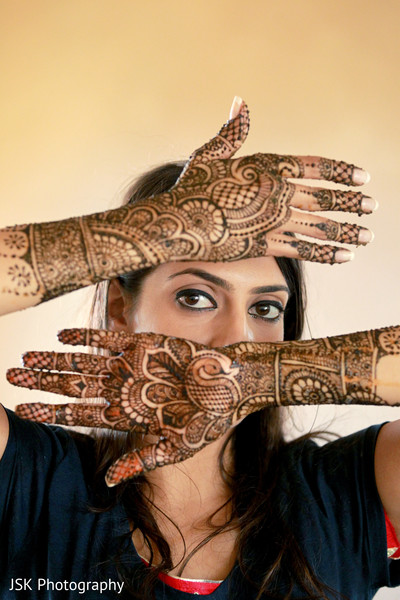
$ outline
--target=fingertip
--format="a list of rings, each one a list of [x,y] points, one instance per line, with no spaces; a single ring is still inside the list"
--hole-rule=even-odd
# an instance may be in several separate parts
[[[64,344],[75,345],[83,345],[82,334],[82,330],[78,328],[66,328],[68,329],[63,329],[58,332],[57,337],[60,342]]]
[[[360,244],[365,245],[373,241],[374,237],[374,233],[370,230],[366,228],[362,228],[359,232],[358,241]]]
[[[237,117],[240,111],[243,101],[241,97],[239,96],[235,96],[232,103],[231,110],[230,108],[229,120],[231,120]]]
[[[367,196],[363,196],[361,203],[361,210],[365,213],[370,213],[375,211],[378,209],[379,205],[378,201],[371,197]]]
[[[111,488],[116,486],[117,484],[117,482],[115,482],[109,479],[106,474],[105,478],[105,482],[108,488]]]
[[[346,249],[341,249],[336,252],[335,253],[334,258],[334,262],[337,263],[343,263],[351,261],[354,259],[354,253]]]
[[[363,185],[369,183],[369,182],[371,178],[369,172],[360,168],[355,168],[353,172],[352,179],[354,184],[357,185]]]

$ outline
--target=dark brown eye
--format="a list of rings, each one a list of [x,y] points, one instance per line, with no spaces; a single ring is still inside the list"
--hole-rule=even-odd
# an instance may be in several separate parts
[[[271,321],[279,319],[279,318],[283,312],[283,308],[281,305],[269,302],[263,301],[265,302],[259,302],[252,306],[249,310],[249,314],[256,317]]]
[[[199,302],[200,298],[200,296],[198,295],[192,294],[194,295],[189,295],[181,297],[181,300],[184,300],[187,305],[194,306]]]
[[[191,292],[187,290],[185,290],[178,293],[176,299],[179,304],[184,307],[191,308],[198,310],[205,310],[215,308],[216,304],[214,300],[207,294],[196,291]]]

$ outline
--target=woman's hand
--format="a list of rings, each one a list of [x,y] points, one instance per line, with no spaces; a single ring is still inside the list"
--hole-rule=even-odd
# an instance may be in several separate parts
[[[286,256],[327,263],[342,262],[352,258],[352,253],[342,247],[295,239],[291,234],[300,233],[317,240],[356,244],[366,244],[373,237],[369,231],[354,224],[339,223],[324,217],[313,215],[314,211],[344,211],[361,215],[373,211],[376,202],[359,192],[326,189],[289,182],[289,178],[327,180],[346,185],[360,185],[366,182],[368,174],[350,164],[316,157],[303,157],[262,154],[233,159],[233,155],[243,144],[249,130],[249,117],[247,107],[243,102],[237,115],[226,124],[212,140],[194,152],[178,182],[169,192],[109,211],[55,222],[16,226],[0,230],[0,314],[27,307],[105,279],[110,279],[131,271],[175,260],[229,261],[265,255]]]
[[[289,178],[327,180],[346,185],[361,185],[369,179],[367,173],[347,163],[316,157],[284,156],[272,154],[259,154],[233,159],[234,155],[246,139],[250,124],[247,106],[242,101],[238,114],[226,124],[212,140],[194,152],[177,183],[169,192],[104,214],[100,221],[97,215],[87,218],[88,230],[96,232],[96,259],[93,263],[99,278],[110,277],[109,264],[120,265],[112,274],[116,277],[122,269],[120,252],[124,250],[124,260],[130,261],[128,271],[172,261],[194,260],[211,261],[230,261],[266,255],[283,256],[325,263],[344,262],[352,258],[352,253],[343,247],[296,239],[292,234],[297,233],[319,240],[351,244],[366,244],[373,238],[370,231],[355,224],[341,223],[312,213],[316,211],[344,211],[361,215],[370,213],[376,205],[375,201],[359,192],[335,190],[292,183]],[[132,244],[132,226],[141,230],[141,240]],[[110,236],[114,236],[114,245],[109,244]]]
[[[235,159],[231,158],[245,141],[249,128],[249,114],[246,104],[242,103],[238,114],[224,126],[212,140],[194,152],[178,182],[171,191],[149,202],[149,206],[131,207],[128,219],[136,214],[143,225],[143,231],[157,232],[154,249],[164,262],[174,260],[196,260],[227,261],[266,255],[285,256],[326,263],[343,262],[351,258],[351,253],[341,247],[297,240],[288,234],[298,233],[320,240],[351,244],[365,244],[373,238],[369,231],[354,224],[340,223],[324,217],[313,215],[314,211],[343,211],[361,214],[370,212],[376,203],[359,192],[326,189],[291,183],[288,178],[326,180],[347,185],[361,185],[367,181],[367,173],[347,163],[316,157],[284,156],[272,154],[258,154]]]
[[[103,403],[72,403],[57,405],[38,403],[19,405],[16,410],[20,416],[37,421],[89,427],[100,427],[128,431],[134,429],[159,436],[159,441],[128,453],[111,466],[106,477],[109,486],[148,470],[185,460],[219,437],[246,415],[269,406],[320,404],[400,404],[400,326],[316,340],[274,343],[241,343],[219,349],[211,349],[190,341],[148,333],[137,335],[98,330],[65,330],[59,334],[63,343],[96,347],[111,351],[113,356],[105,356],[76,353],[28,352],[23,357],[25,368],[10,369],[6,376],[13,385],[81,398],[103,398]],[[388,358],[392,363],[383,376],[376,377],[381,366]]]
[[[32,369],[10,369],[7,375],[9,381],[15,385],[81,398],[103,398],[107,404],[91,403],[53,405],[40,403],[19,405],[15,411],[22,417],[42,422],[89,427],[97,427],[128,431],[133,429],[159,436],[159,441],[123,456],[108,471],[106,481],[111,486],[142,472],[161,466],[185,460],[209,443],[220,437],[235,421],[235,411],[240,402],[240,390],[235,380],[238,368],[232,366],[232,361],[219,352],[189,341],[156,334],[133,335],[99,330],[78,330],[61,331],[59,338],[62,342],[74,345],[84,345],[110,350],[114,355],[110,357],[78,353],[30,352],[24,355],[24,365]]]

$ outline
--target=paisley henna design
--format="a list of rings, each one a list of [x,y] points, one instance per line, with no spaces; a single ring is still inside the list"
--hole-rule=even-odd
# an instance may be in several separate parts
[[[101,397],[104,403],[24,404],[17,407],[17,413],[22,417],[39,421],[89,427],[101,427],[127,431],[133,428],[159,436],[159,442],[131,451],[113,465],[107,475],[108,485],[114,485],[141,472],[184,460],[218,438],[244,416],[268,406],[323,404],[385,404],[385,400],[377,395],[376,368],[382,356],[400,353],[400,326],[320,339],[296,342],[264,343],[243,342],[219,349],[211,349],[190,341],[153,334],[132,335],[98,330],[64,330],[60,335],[60,341],[74,345],[88,345],[113,351],[113,357],[79,353],[29,352],[22,357],[26,368],[9,369],[6,377],[14,385],[82,398]]]
[[[233,155],[245,140],[249,129],[248,107],[243,103],[237,116],[228,122],[213,139],[193,153],[177,183],[170,191],[134,204],[101,213],[55,222],[14,227],[0,232],[0,242],[7,253],[2,257],[7,259],[7,285],[3,292],[30,295],[44,301],[73,290],[135,270],[177,260],[233,261],[248,257],[280,255],[321,262],[335,262],[336,250],[313,247],[313,252],[285,244],[276,243],[273,233],[301,233],[301,229],[289,228],[292,207],[314,210],[342,210],[362,212],[360,196],[356,192],[316,191],[311,204],[302,187],[286,180],[289,178],[304,178],[325,179],[350,185],[363,183],[363,172],[352,165],[323,158],[261,154],[233,159]],[[360,228],[355,227],[349,236],[331,233],[339,225],[329,221],[326,239],[357,244]],[[317,228],[312,228],[304,212],[304,222],[309,225],[307,235],[319,237]]]

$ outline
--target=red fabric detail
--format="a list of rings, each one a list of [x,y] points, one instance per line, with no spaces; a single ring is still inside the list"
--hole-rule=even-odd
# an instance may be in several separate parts
[[[394,528],[385,510],[384,512],[386,528],[387,542],[387,547],[390,552],[390,558],[395,559],[400,558],[400,543],[398,539]]]
[[[170,587],[171,587],[177,590],[192,594],[201,595],[208,595],[215,591],[221,582],[219,581],[194,580],[175,577],[164,573],[160,573],[158,578]],[[146,566],[149,564],[146,560],[141,557],[141,559]]]
[[[205,595],[212,594],[220,584],[220,582],[211,581],[193,580],[186,580],[182,578],[178,578],[171,576],[167,574],[162,573],[159,575],[159,579],[174,589],[192,594]]]

